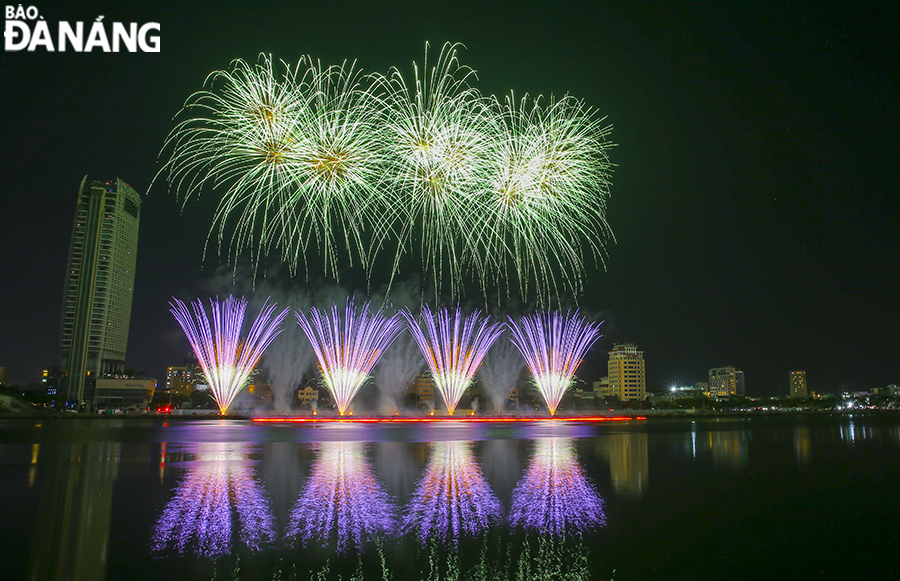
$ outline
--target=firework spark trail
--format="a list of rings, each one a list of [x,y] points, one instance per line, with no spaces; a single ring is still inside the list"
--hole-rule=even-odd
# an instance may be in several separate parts
[[[373,314],[369,310],[369,303],[364,303],[358,312],[352,298],[348,298],[344,313],[335,304],[329,314],[312,306],[308,317],[300,311],[296,313],[298,322],[312,345],[325,383],[335,401],[340,414],[344,415],[354,397],[365,383],[372,368],[402,329],[398,315],[388,318],[379,311]]]
[[[364,86],[364,77],[354,63],[345,62],[340,66],[325,66],[309,57],[310,105],[297,116],[291,162],[296,187],[282,207],[280,222],[285,225],[285,244],[289,255],[288,262],[295,270],[301,260],[306,264],[309,240],[316,239],[318,253],[323,257],[326,275],[337,277],[339,248],[346,249],[350,266],[356,254],[366,271],[384,233],[385,204],[383,198],[387,149],[384,135],[383,106],[371,89],[377,85]],[[372,239],[367,242],[363,232],[373,230]]]
[[[393,503],[374,476],[372,468],[365,459],[363,444],[358,442],[331,442],[319,444],[319,458],[312,469],[309,480],[292,511],[286,536],[299,538],[303,544],[317,538],[325,547],[335,536],[337,551],[344,553],[352,543],[359,551],[367,540],[392,535],[397,527]]]
[[[230,70],[212,72],[204,83],[205,89],[190,96],[180,112],[191,115],[176,125],[162,148],[171,152],[156,178],[165,173],[170,187],[180,194],[185,202],[192,197],[199,197],[204,186],[226,190],[220,199],[210,231],[210,239],[217,229],[217,246],[221,254],[227,228],[227,220],[236,215],[229,251],[232,259],[244,249],[250,249],[254,265],[268,253],[271,244],[280,245],[284,239],[285,225],[280,223],[281,209],[294,189],[295,175],[290,163],[300,115],[310,107],[308,72],[301,61],[296,67],[281,63],[284,71],[279,74],[271,58],[262,54],[255,66],[240,59],[232,61]]]
[[[430,537],[442,542],[449,540],[456,544],[462,536],[476,536],[500,520],[502,509],[501,504],[484,478],[471,450],[471,443],[462,441],[433,442],[429,463],[408,505],[403,518],[403,532],[415,531],[423,546]]]
[[[577,311],[563,315],[558,312],[547,312],[523,317],[518,324],[510,316],[508,325],[512,335],[511,339],[524,358],[538,388],[547,403],[550,413],[554,415],[561,400],[585,354],[600,336],[599,328],[602,323],[590,323],[579,316]]]
[[[422,310],[424,330],[408,310],[400,312],[407,320],[410,331],[418,344],[450,415],[452,415],[460,399],[471,382],[481,363],[491,346],[504,331],[500,323],[489,323],[489,318],[476,311],[467,317],[463,316],[459,306],[453,315],[449,309],[441,309],[435,315],[426,304]]]
[[[195,553],[211,558],[230,554],[232,550],[232,514],[237,511],[241,542],[255,552],[275,539],[275,521],[265,492],[255,478],[252,467],[248,464],[246,445],[215,443],[198,445],[195,451],[196,459],[177,486],[173,497],[160,516],[154,528],[151,549],[160,552],[171,546],[180,553],[186,552],[193,544]]]
[[[536,448],[525,475],[513,490],[509,520],[510,526],[558,537],[573,535],[579,536],[588,529],[604,525],[606,521],[602,501],[595,488],[585,474],[575,455],[573,440],[569,438],[536,439]]]
[[[486,101],[468,82],[476,73],[459,62],[457,54],[460,45],[447,43],[442,48],[436,64],[429,70],[427,43],[422,69],[414,62],[413,84],[408,84],[397,67],[381,81],[386,89],[386,134],[390,161],[387,171],[395,186],[388,207],[396,210],[392,221],[399,221],[395,267],[407,244],[414,238],[419,240],[423,274],[432,277],[436,296],[440,294],[447,274],[451,294],[456,296],[466,263],[473,270],[483,263],[472,259],[473,247],[467,235],[473,230],[472,214],[478,211],[481,193],[486,186],[487,151],[494,121]]]
[[[530,282],[539,301],[543,302],[561,290],[577,294],[582,290],[581,274],[584,270],[583,246],[589,248],[594,262],[604,257],[601,241],[612,235],[605,218],[611,168],[607,153],[613,144],[607,140],[611,128],[580,101],[569,97],[543,104],[540,97],[531,99],[527,95],[518,102],[510,94],[503,104],[494,98],[495,115],[501,121],[489,153],[491,171],[484,211],[476,213],[477,254],[490,264],[484,272],[494,280],[482,283],[508,289],[518,283],[522,298],[528,296]]]
[[[218,298],[210,300],[212,324],[200,299],[191,304],[193,312],[184,303],[177,299],[170,303],[172,313],[184,331],[206,377],[221,414],[225,414],[235,397],[244,387],[248,378],[265,350],[274,338],[281,332],[280,326],[288,312],[288,308],[273,317],[277,305],[264,303],[246,338],[240,337],[247,304],[246,300],[230,296],[221,303]]]
[[[199,195],[204,187],[224,188],[209,235],[216,234],[220,254],[231,223],[230,258],[250,248],[254,267],[276,247],[293,275],[301,268],[308,272],[309,241],[314,240],[316,253],[323,257],[325,274],[338,277],[336,232],[352,266],[355,254],[365,268],[370,249],[362,234],[367,226],[378,228],[383,224],[384,209],[379,203],[385,151],[381,108],[354,63],[328,66],[306,56],[294,67],[282,62],[283,73],[279,74],[271,58],[263,54],[255,66],[237,58],[228,70],[214,72],[207,78],[207,89],[190,96],[181,112],[193,115],[175,126],[162,149],[171,153],[157,177],[165,173],[170,186],[186,200]]]

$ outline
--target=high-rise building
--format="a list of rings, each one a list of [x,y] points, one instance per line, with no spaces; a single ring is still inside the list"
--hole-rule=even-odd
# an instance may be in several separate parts
[[[805,370],[796,370],[794,371],[790,371],[789,375],[790,397],[793,398],[804,398],[808,397],[808,390]]]
[[[734,367],[710,368],[708,376],[708,392],[710,396],[719,397],[725,397],[743,395],[745,390],[744,379],[744,375],[742,371]]]
[[[6,385],[7,383],[7,368],[5,367],[0,366],[0,385]]]
[[[634,343],[616,344],[609,353],[608,368],[608,378],[609,382],[608,393],[616,396],[622,401],[641,401],[646,399],[646,383],[645,364],[642,350],[639,350]]]
[[[135,190],[119,179],[109,182],[89,181],[86,175],[79,186],[67,267],[59,346],[60,358],[61,388],[68,404],[76,407],[93,406],[94,387],[99,376],[123,373],[131,312],[136,260],[141,199]]]

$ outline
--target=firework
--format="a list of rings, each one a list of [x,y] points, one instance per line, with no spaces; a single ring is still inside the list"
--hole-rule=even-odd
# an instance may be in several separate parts
[[[567,96],[561,99],[484,97],[474,86],[475,72],[458,61],[459,44],[444,44],[433,66],[428,61],[428,44],[422,64],[414,63],[411,78],[392,67],[387,75],[363,75],[352,62],[329,67],[308,56],[294,67],[263,55],[255,66],[236,59],[228,70],[211,73],[203,89],[190,97],[162,150],[170,155],[160,172],[186,202],[205,188],[223,192],[209,233],[216,236],[220,255],[226,242],[231,259],[249,249],[254,266],[277,250],[294,275],[301,271],[308,275],[310,257],[321,257],[325,274],[336,278],[345,257],[351,267],[358,262],[370,278],[378,252],[395,248],[388,287],[393,283],[405,254],[419,254],[424,280],[432,279],[436,296],[448,287],[452,296],[460,295],[464,278],[474,279],[486,297],[489,288],[518,288],[524,300],[532,293],[541,303],[562,291],[580,294],[586,259],[603,262],[605,240],[612,238],[605,216],[612,165],[608,159],[610,126],[581,101]]]
[[[220,255],[230,229],[229,253],[232,257],[249,248],[254,266],[274,248],[280,249],[282,258],[294,275],[301,266],[305,272],[310,241],[315,241],[315,254],[323,257],[325,273],[337,276],[337,248],[346,248],[351,265],[355,254],[364,265],[369,249],[363,242],[363,229],[370,224],[381,225],[382,210],[374,211],[383,171],[380,113],[353,62],[328,67],[307,56],[294,67],[282,62],[280,67],[263,54],[255,66],[236,58],[229,70],[213,72],[207,79],[206,89],[190,96],[181,113],[189,117],[174,127],[162,149],[171,153],[159,174],[166,174],[169,185],[186,200],[199,195],[205,186],[223,191],[209,235],[215,231]]]
[[[429,538],[456,543],[462,535],[475,536],[483,532],[500,519],[501,505],[483,476],[481,470],[472,453],[470,443],[461,441],[433,442],[429,463],[407,508],[403,521],[404,531],[414,530],[423,545]]]
[[[523,317],[518,324],[509,317],[509,327],[512,335],[511,339],[524,358],[538,388],[547,403],[550,412],[553,416],[583,357],[600,335],[599,328],[602,323],[590,323],[579,316],[577,311],[563,315],[558,312],[538,314]]]
[[[310,105],[308,83],[301,61],[296,68],[281,62],[281,69],[268,57],[262,54],[256,66],[236,58],[229,70],[211,72],[204,84],[204,89],[190,96],[179,115],[188,115],[170,133],[162,150],[171,153],[157,177],[165,172],[170,187],[186,200],[199,196],[205,186],[215,190],[224,189],[210,231],[210,239],[216,229],[220,254],[230,219],[236,217],[230,243],[232,256],[249,247],[256,265],[260,256],[268,255],[270,243],[278,244],[286,231],[283,224],[278,224],[287,196],[294,192],[295,173],[290,160],[296,138],[298,121]]]
[[[449,414],[452,415],[459,401],[478,369],[491,346],[502,333],[502,326],[498,323],[491,324],[488,317],[483,317],[478,310],[464,318],[459,306],[453,314],[447,309],[443,309],[433,314],[427,305],[422,308],[423,329],[409,311],[401,311],[408,323],[411,332],[424,356],[437,388],[440,392]]]
[[[308,317],[301,312],[296,313],[298,322],[312,345],[326,386],[329,390],[342,416],[346,413],[352,400],[365,383],[372,368],[400,331],[402,326],[397,315],[388,318],[380,312],[371,313],[366,302],[358,312],[352,299],[348,299],[343,314],[335,304],[329,314],[312,306]]]
[[[525,475],[513,491],[509,521],[511,526],[560,537],[572,534],[580,536],[584,530],[605,524],[603,501],[577,461],[572,440],[568,438],[549,438],[536,440],[536,448]]]
[[[481,211],[474,214],[478,223],[474,228],[478,256],[486,263],[483,285],[509,289],[517,285],[523,298],[533,292],[541,302],[562,290],[578,295],[582,289],[581,277],[584,267],[583,247],[588,248],[594,261],[603,257],[602,240],[611,235],[605,217],[611,167],[607,152],[612,145],[607,139],[610,129],[581,102],[569,97],[544,104],[541,98],[517,100],[510,94],[502,105],[496,98],[493,106],[500,121],[489,152],[490,179]]]
[[[241,334],[247,301],[229,296],[224,302],[210,298],[211,321],[199,299],[191,305],[193,312],[180,300],[173,299],[171,311],[185,333],[200,364],[221,413],[224,414],[236,396],[241,391],[266,348],[281,331],[280,326],[288,312],[288,308],[273,317],[277,305],[265,303],[246,337],[242,338]]]
[[[237,512],[241,541],[254,552],[275,539],[275,522],[269,502],[260,484],[256,481],[245,445],[222,443],[200,444],[194,451],[196,459],[177,486],[175,493],[156,523],[151,543],[153,550],[161,551],[171,547],[183,554],[192,545],[197,554],[212,558],[230,554],[232,547],[233,513]]]
[[[288,263],[294,270],[310,253],[320,255],[324,259],[325,273],[337,278],[339,257],[344,249],[352,267],[355,255],[366,270],[371,254],[375,253],[384,234],[384,168],[388,152],[383,135],[383,108],[366,79],[353,63],[344,62],[341,66],[325,66],[308,56],[311,104],[298,115],[295,130],[296,139],[292,147],[290,164],[294,179],[294,189],[282,207],[281,222],[284,226],[283,244],[288,255]],[[317,242],[315,252],[307,245],[313,238]]]
[[[393,503],[374,476],[373,471],[364,456],[363,444],[358,442],[331,442],[319,444],[319,459],[313,467],[307,484],[292,511],[287,531],[287,537],[299,537],[304,544],[313,539],[318,539],[325,545],[334,538],[338,552],[345,552],[352,543],[358,550],[366,540],[393,534],[396,524]]]
[[[395,208],[394,221],[399,221],[396,262],[414,234],[420,245],[423,275],[432,277],[436,294],[440,294],[446,276],[451,294],[456,295],[467,262],[471,268],[481,266],[481,261],[471,260],[473,248],[469,236],[474,226],[473,217],[481,204],[481,195],[487,183],[487,149],[493,133],[494,118],[480,93],[468,83],[476,73],[460,63],[457,54],[459,45],[444,44],[434,67],[428,68],[428,44],[422,69],[415,62],[412,83],[408,84],[399,69],[394,68],[383,84],[387,88],[385,133],[390,154],[387,170],[393,183],[391,208]]]

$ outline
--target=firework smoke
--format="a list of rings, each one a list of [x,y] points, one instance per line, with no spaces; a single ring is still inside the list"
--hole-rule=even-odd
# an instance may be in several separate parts
[[[478,375],[484,388],[489,408],[496,412],[501,411],[510,393],[516,386],[525,364],[520,353],[512,342],[501,339],[495,342],[478,371]]]
[[[300,327],[296,325],[287,325],[278,341],[273,342],[267,350],[261,365],[265,370],[272,389],[275,412],[282,414],[291,413],[298,387],[304,376],[311,368],[314,362],[314,354]],[[274,288],[270,292],[284,295],[280,303],[289,305],[293,310],[304,310],[309,307],[310,299],[304,290],[295,290],[287,293]]]

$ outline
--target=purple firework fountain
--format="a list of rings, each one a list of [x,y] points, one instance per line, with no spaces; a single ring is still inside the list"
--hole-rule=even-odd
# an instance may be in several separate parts
[[[480,312],[476,311],[467,317],[463,317],[459,306],[453,315],[448,309],[441,309],[435,316],[427,305],[422,309],[423,329],[408,310],[402,312],[408,323],[411,332],[424,356],[437,388],[441,394],[449,414],[452,415],[460,399],[470,383],[491,346],[502,333],[502,328],[499,323],[491,324],[488,317],[481,316]]]
[[[315,538],[327,545],[335,536],[337,551],[344,553],[352,543],[359,550],[365,541],[393,534],[396,528],[396,519],[392,501],[375,477],[372,469],[365,458],[363,444],[359,442],[329,442],[319,444],[319,459],[312,469],[309,480],[291,513],[287,536],[299,538],[303,544]]]
[[[332,395],[341,415],[346,413],[352,400],[365,383],[371,370],[402,329],[397,314],[389,318],[379,312],[371,313],[368,308],[370,303],[365,303],[357,313],[353,299],[348,299],[343,315],[335,304],[329,314],[312,307],[308,318],[301,312],[297,313],[298,322],[312,345],[325,383]]]
[[[258,362],[266,348],[281,331],[280,325],[287,314],[288,309],[273,317],[276,305],[266,302],[253,324],[248,335],[242,338],[241,332],[247,304],[246,300],[229,296],[224,302],[210,298],[211,321],[199,299],[191,304],[193,312],[181,300],[173,299],[171,311],[187,336],[211,389],[221,414],[225,414],[232,401],[245,386],[250,374]]]
[[[554,415],[564,394],[584,356],[596,340],[600,337],[599,328],[602,323],[590,323],[578,316],[577,310],[572,314],[562,315],[558,312],[538,314],[523,317],[518,324],[510,317],[509,326],[512,335],[511,339],[524,357],[539,390],[543,396],[551,414]]]
[[[407,508],[403,521],[404,531],[414,530],[423,545],[430,537],[442,542],[449,540],[456,544],[461,536],[475,536],[486,530],[501,518],[501,505],[485,479],[472,453],[470,443],[463,441],[441,441],[433,444],[430,461]]]
[[[570,535],[580,536],[587,529],[604,525],[605,519],[602,500],[576,459],[572,440],[568,438],[550,438],[536,440],[536,448],[524,478],[519,482],[513,492],[509,519],[510,525],[541,534],[560,537]]]

